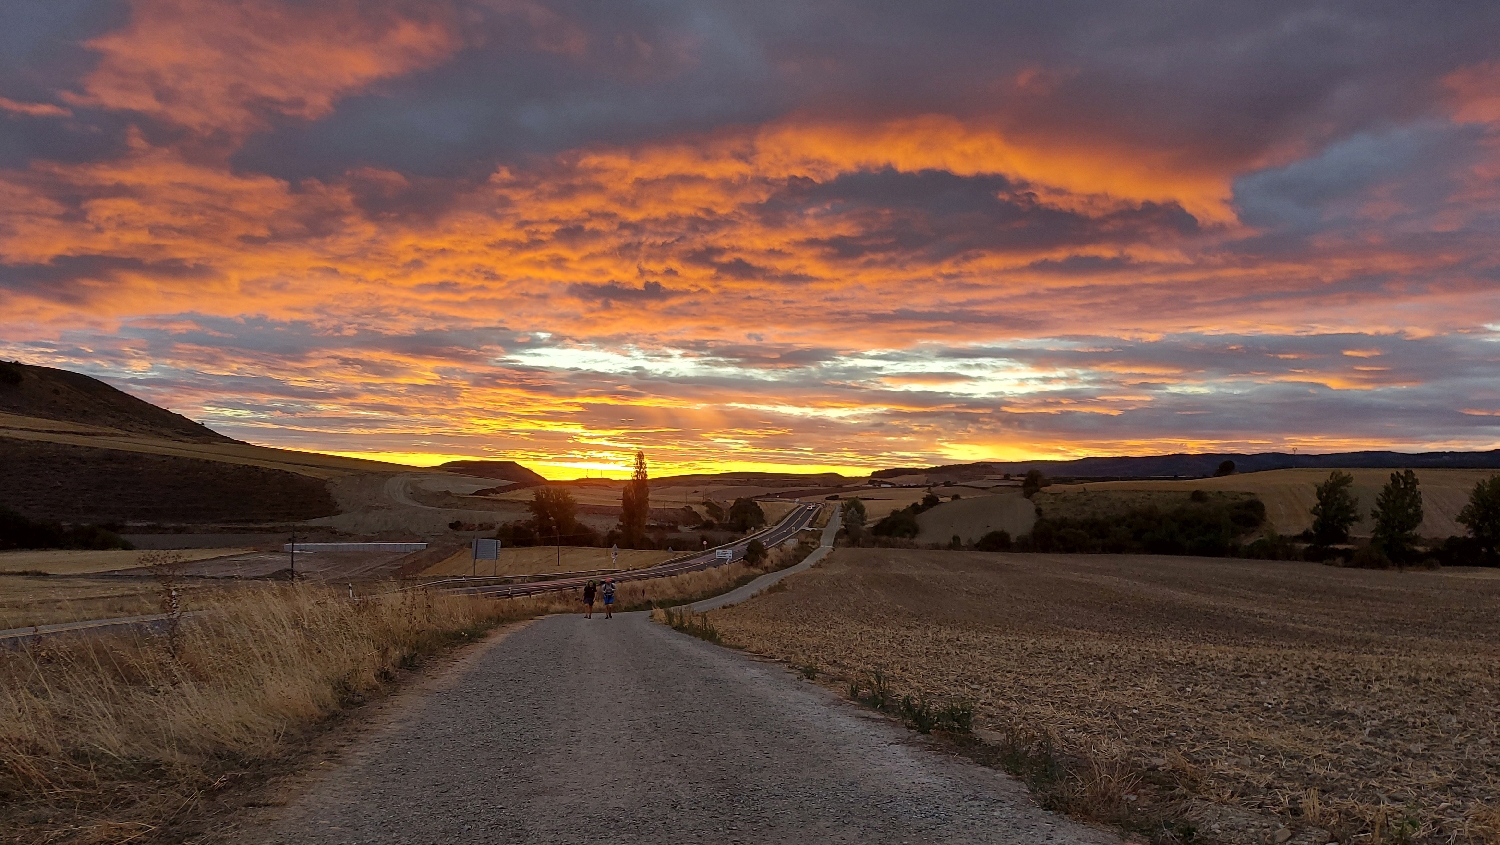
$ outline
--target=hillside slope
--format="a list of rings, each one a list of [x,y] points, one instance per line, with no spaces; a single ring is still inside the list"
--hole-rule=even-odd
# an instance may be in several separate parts
[[[59,369],[0,361],[0,413],[112,429],[123,432],[183,442],[202,443],[230,443],[237,442],[185,417],[130,395],[90,376]]]
[[[1081,478],[1204,478],[1212,476],[1222,461],[1233,460],[1237,472],[1259,472],[1282,469],[1367,469],[1392,468],[1500,469],[1500,449],[1480,452],[1447,451],[1416,453],[1373,451],[1325,454],[1260,453],[1252,454],[1228,453],[1106,457],[1093,457],[1070,460],[1048,460],[1005,462],[984,462],[923,468],[894,468],[872,472],[872,478],[892,479],[906,477],[924,477],[923,483],[972,480],[1009,473],[1013,475],[1036,469],[1050,476]]]
[[[438,468],[447,471],[474,477],[489,478],[526,484],[538,484],[545,483],[545,479],[537,473],[513,461],[479,460],[456,460],[442,464]]]

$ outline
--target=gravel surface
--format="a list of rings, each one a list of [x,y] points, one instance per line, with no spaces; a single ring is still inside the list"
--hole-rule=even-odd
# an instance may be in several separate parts
[[[516,631],[463,663],[426,694],[412,699],[289,806],[267,811],[239,841],[260,843],[741,842],[890,842],[1119,843],[1117,838],[1037,809],[1017,782],[1003,774],[926,748],[918,736],[795,676],[787,669],[677,633],[636,612],[611,619],[553,616]]]

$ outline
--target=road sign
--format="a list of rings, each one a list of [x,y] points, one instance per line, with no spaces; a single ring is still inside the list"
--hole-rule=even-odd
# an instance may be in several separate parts
[[[499,550],[501,546],[501,541],[494,539],[474,539],[473,554],[475,560],[497,560]]]
[[[733,549],[722,548],[716,550],[715,555],[716,560],[733,560]]]

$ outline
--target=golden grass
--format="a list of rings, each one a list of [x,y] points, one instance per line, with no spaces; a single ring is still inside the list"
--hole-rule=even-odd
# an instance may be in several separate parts
[[[594,547],[562,547],[559,561],[559,548],[551,546],[502,548],[497,561],[472,561],[471,551],[466,548],[422,572],[421,576],[454,575],[468,575],[473,571],[480,575],[509,575],[542,574],[618,568],[623,569],[640,569],[680,556],[682,552],[620,549],[618,564],[612,563],[610,549]]]
[[[142,565],[141,556],[150,552],[116,549],[112,550],[29,550],[0,552],[0,573],[37,572],[53,575],[83,575],[134,568]],[[212,549],[186,549],[173,552],[183,561],[190,562],[248,553],[250,549],[216,548]]]
[[[1076,787],[1097,762],[1113,781],[1135,776],[1143,783],[1138,804],[1181,804],[1188,799],[1333,831],[1342,842],[1500,843],[1500,697],[1500,579],[1470,577],[1470,571],[1370,572],[1298,563],[1119,556],[1003,555],[882,549],[841,549],[824,564],[785,582],[790,588],[712,615],[724,641],[798,665],[813,665],[840,686],[881,668],[897,691],[973,702],[979,728],[1044,737],[1063,756],[1078,760]],[[1251,841],[1226,827],[1222,841]]]
[[[1220,478],[1162,481],[1131,481],[1105,482],[1049,487],[1040,496],[1072,490],[1105,491],[1241,491],[1255,494],[1266,504],[1268,519],[1280,534],[1293,535],[1311,527],[1310,509],[1315,502],[1314,486],[1328,478],[1330,470],[1288,469],[1232,475]],[[1465,534],[1467,529],[1454,522],[1476,483],[1499,473],[1493,470],[1417,469],[1416,473],[1423,491],[1425,518],[1418,532],[1421,536],[1439,538]],[[1353,529],[1357,536],[1368,536],[1373,526],[1369,513],[1381,488],[1389,479],[1392,469],[1346,469],[1355,479],[1352,492],[1358,497],[1361,520]]]
[[[0,826],[20,841],[86,843],[121,842],[152,837],[167,826],[200,812],[204,797],[244,779],[253,782],[298,753],[313,728],[341,708],[388,684],[420,655],[450,643],[473,640],[493,623],[535,615],[546,605],[528,600],[501,602],[412,591],[352,603],[332,589],[305,585],[240,587],[216,593],[201,615],[183,621],[177,637],[142,635],[49,640],[26,651],[0,651]]]

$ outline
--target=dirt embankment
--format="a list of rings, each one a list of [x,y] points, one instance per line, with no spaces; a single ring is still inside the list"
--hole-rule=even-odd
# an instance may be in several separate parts
[[[307,520],[337,514],[337,508],[324,480],[279,470],[179,457],[0,437],[0,505],[35,518],[77,522],[140,522],[174,524],[242,524]]]
[[[841,549],[826,564],[788,581],[789,588],[713,615],[726,641],[800,665],[811,665],[843,684],[882,669],[894,690],[974,702],[980,727],[1049,735],[1060,752],[1096,762],[1132,787],[1113,796],[1126,819],[1148,802],[1196,801],[1333,832],[1342,842],[1500,842],[1500,615],[1500,571],[1379,572],[1296,563],[1134,556],[1015,555],[882,549]],[[1199,842],[1258,841],[1226,822],[1222,832],[1199,828]]]

